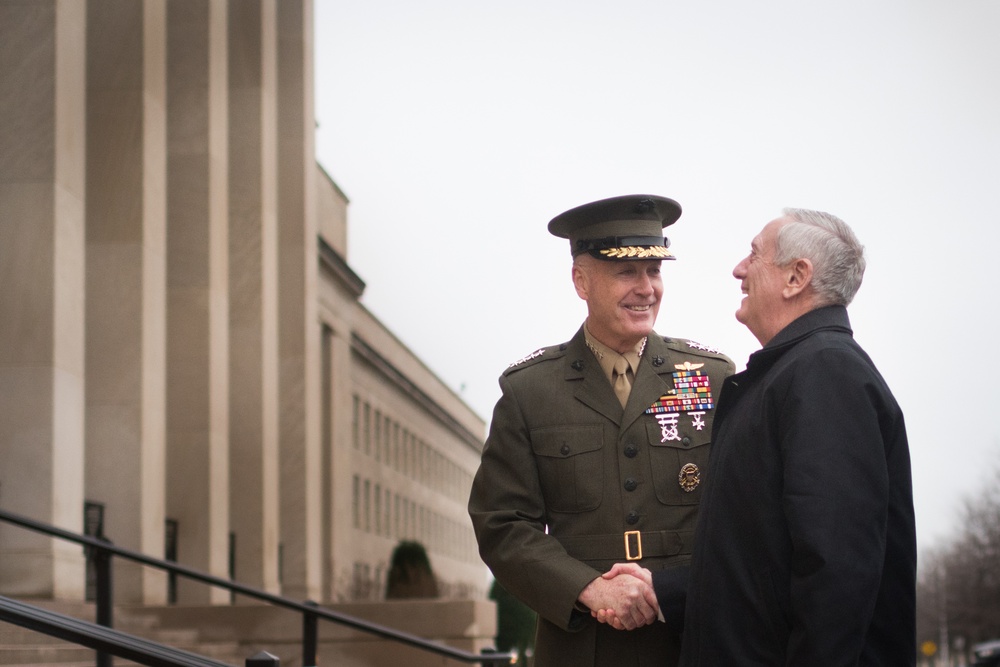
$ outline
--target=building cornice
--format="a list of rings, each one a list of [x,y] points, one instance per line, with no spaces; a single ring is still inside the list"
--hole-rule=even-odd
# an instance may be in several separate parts
[[[389,361],[382,356],[356,333],[352,333],[351,340],[351,349],[367,362],[387,380],[408,396],[437,420],[463,442],[478,453],[482,451],[483,441],[457,420]]]
[[[366,284],[350,267],[344,258],[325,241],[322,236],[318,236],[318,248],[320,265],[328,270],[355,299],[360,298],[364,291]]]

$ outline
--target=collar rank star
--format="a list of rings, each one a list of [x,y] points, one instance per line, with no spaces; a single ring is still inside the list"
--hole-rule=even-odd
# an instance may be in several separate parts
[[[678,427],[679,413],[684,412],[692,419],[691,426],[700,432],[706,426],[703,417],[707,411],[714,407],[709,376],[700,370],[705,364],[686,361],[682,364],[677,364],[673,375],[674,392],[663,396],[646,409],[644,413],[654,415],[661,427],[661,442],[681,440]]]
[[[543,349],[539,349],[530,354],[509,364],[508,368],[512,368],[519,365],[543,355],[545,350]]]
[[[721,354],[721,351],[717,348],[713,346],[706,345],[693,341],[688,340],[687,345],[691,348],[716,354]]]

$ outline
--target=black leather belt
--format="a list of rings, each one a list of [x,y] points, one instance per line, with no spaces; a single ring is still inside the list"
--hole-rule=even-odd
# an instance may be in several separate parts
[[[622,562],[653,557],[664,557],[691,553],[694,531],[627,531],[623,533],[600,535],[556,536],[569,555],[580,560],[605,560]]]

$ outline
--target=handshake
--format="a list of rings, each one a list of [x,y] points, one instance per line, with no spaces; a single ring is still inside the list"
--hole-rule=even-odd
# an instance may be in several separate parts
[[[580,593],[579,602],[591,610],[591,615],[599,622],[608,624],[619,630],[631,630],[653,623],[660,615],[660,610],[652,584],[652,576],[650,571],[634,563],[621,563],[613,566],[610,570],[588,584]]]

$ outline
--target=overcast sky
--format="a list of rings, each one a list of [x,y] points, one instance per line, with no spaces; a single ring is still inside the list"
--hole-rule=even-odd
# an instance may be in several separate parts
[[[731,268],[747,253],[751,238],[786,206],[824,209],[848,221],[868,250],[869,269],[850,312],[856,335],[886,377],[906,415],[913,465],[919,544],[927,548],[952,535],[963,499],[979,489],[1000,461],[1000,364],[997,341],[1000,227],[1000,3],[996,0],[687,1],[485,0],[315,0],[317,158],[350,199],[348,262],[368,285],[361,302],[487,421],[499,394],[497,377],[508,364],[540,347],[569,340],[587,312],[571,286],[569,244],[546,233],[547,221],[564,210],[595,199],[642,192],[678,199],[685,213],[667,232],[678,261],[664,264],[665,291],[656,332],[718,346],[742,368],[758,343],[732,316],[742,297]]]

